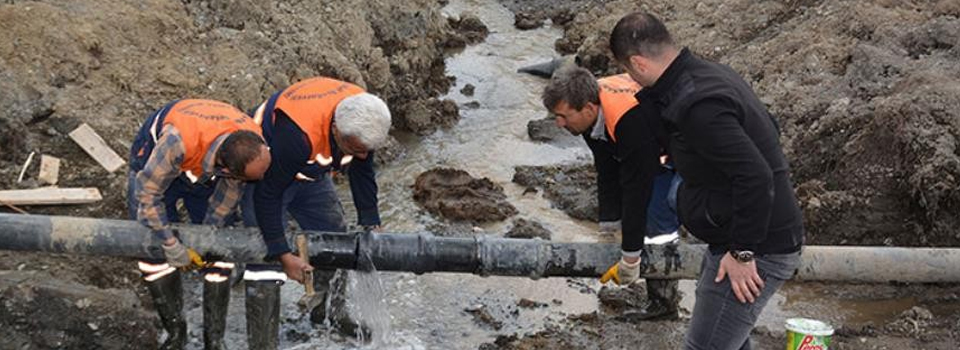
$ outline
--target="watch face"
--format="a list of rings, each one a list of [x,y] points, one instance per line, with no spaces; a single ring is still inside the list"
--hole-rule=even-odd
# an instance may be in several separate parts
[[[731,251],[731,255],[738,261],[744,263],[749,262],[753,260],[754,256],[753,252],[749,251]]]

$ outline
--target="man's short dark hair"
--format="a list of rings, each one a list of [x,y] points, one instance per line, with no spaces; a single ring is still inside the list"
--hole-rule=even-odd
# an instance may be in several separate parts
[[[571,107],[577,110],[581,109],[589,102],[599,104],[599,86],[595,77],[589,70],[579,67],[568,67],[557,71],[553,76],[550,82],[545,88],[542,95],[543,106],[552,112],[561,101],[565,101]]]
[[[264,140],[257,133],[246,130],[239,130],[231,133],[223,143],[217,153],[217,162],[224,167],[234,176],[243,177],[245,174],[246,165],[251,162],[259,156],[261,151],[261,146],[265,144]]]
[[[622,62],[628,61],[630,56],[638,55],[649,58],[655,58],[663,54],[665,48],[674,46],[673,39],[664,24],[654,16],[648,13],[640,12],[635,12],[625,16],[619,20],[611,33],[609,46],[616,60]]]

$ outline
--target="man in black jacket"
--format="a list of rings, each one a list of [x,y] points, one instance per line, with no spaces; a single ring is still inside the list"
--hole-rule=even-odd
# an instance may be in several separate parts
[[[624,74],[597,79],[586,68],[572,67],[557,71],[543,92],[543,105],[556,116],[557,124],[575,135],[582,135],[593,153],[598,183],[599,215],[601,230],[615,231],[622,226],[622,257],[600,281],[628,285],[639,278],[641,253],[645,244],[672,245],[677,243],[679,225],[675,211],[669,203],[671,189],[675,189],[680,180],[669,165],[660,163],[663,148],[657,136],[661,129],[656,118],[644,119],[640,114],[637,101],[633,95],[641,89],[630,77]],[[634,320],[647,320],[663,318],[677,318],[677,280],[653,280],[647,279],[648,302],[637,310],[625,313],[624,317]],[[665,139],[665,135],[660,133],[660,139]]]
[[[678,210],[681,221],[693,235],[709,244],[709,254],[705,255],[691,322],[685,341],[685,349],[750,349],[749,334],[760,312],[774,292],[792,275],[799,264],[799,254],[803,241],[803,227],[800,213],[789,176],[789,168],[779,143],[778,125],[746,82],[729,67],[700,59],[685,49],[677,48],[662,22],[646,12],[626,15],[617,23],[610,37],[610,46],[616,59],[643,88],[637,95],[643,114],[659,116],[670,136],[670,153],[684,182],[678,193]]]

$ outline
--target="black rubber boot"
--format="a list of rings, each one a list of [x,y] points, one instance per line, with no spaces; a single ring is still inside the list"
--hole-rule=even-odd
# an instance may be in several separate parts
[[[280,288],[283,282],[272,280],[264,281],[246,281],[245,289],[246,293],[245,300],[248,346],[250,350],[274,350],[278,348],[279,342]]]
[[[149,291],[153,299],[154,305],[160,317],[161,323],[169,335],[159,349],[164,350],[183,350],[187,339],[187,326],[182,311],[183,302],[182,293],[182,284],[180,272],[175,270],[175,271],[154,281],[145,281]]]
[[[647,279],[646,282],[648,301],[637,310],[625,312],[621,317],[623,320],[634,322],[660,320],[675,320],[679,318],[678,309],[679,296],[678,293],[678,280],[657,280]]]
[[[203,333],[204,349],[209,350],[225,350],[224,337],[230,292],[230,284],[229,279],[219,282],[213,282],[204,280],[203,293]]]
[[[329,270],[315,269],[313,272],[313,281],[315,293],[317,298],[322,298],[324,302],[318,303],[317,307],[310,311],[310,316],[311,322],[318,324],[322,324],[326,322],[328,308],[331,308],[335,305],[328,305],[332,301],[327,299],[330,294],[330,283],[336,275],[336,270]]]
[[[324,324],[328,321],[332,328],[342,335],[357,338],[370,339],[369,327],[363,326],[351,317],[347,304],[347,287],[348,275],[347,271],[315,270],[314,279],[315,291],[323,296],[324,302],[311,311],[311,322],[318,324]]]

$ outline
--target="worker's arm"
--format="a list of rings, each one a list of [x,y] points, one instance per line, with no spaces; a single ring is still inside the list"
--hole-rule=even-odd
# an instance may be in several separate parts
[[[622,248],[624,256],[639,257],[642,249],[647,226],[647,210],[652,193],[654,179],[660,170],[659,157],[661,148],[657,140],[655,130],[659,127],[658,118],[654,115],[645,115],[640,112],[640,108],[633,108],[620,119],[615,130],[618,142],[617,149],[620,160],[620,177],[622,205]]]
[[[211,197],[209,199],[208,209],[204,219],[203,224],[221,227],[226,224],[226,219],[237,207],[242,197],[244,185],[244,182],[238,179],[226,178],[220,178]]]
[[[374,168],[374,152],[370,151],[364,159],[355,158],[348,167],[347,172],[349,177],[350,187],[354,202],[358,215],[358,224],[367,227],[375,227],[381,225],[381,221],[378,206],[378,186],[376,182],[376,176]]]
[[[138,202],[137,221],[151,229],[159,239],[166,241],[174,237],[173,232],[168,227],[169,223],[163,198],[165,192],[173,181],[182,173],[180,168],[184,158],[185,152],[184,146],[179,133],[173,126],[168,126],[164,129],[144,167],[136,176],[135,194],[129,194],[136,196]]]
[[[305,135],[295,123],[281,111],[277,109],[273,129],[273,135],[270,147],[272,161],[262,180],[257,183],[254,195],[254,212],[267,248],[267,258],[271,259],[292,251],[284,235],[283,214],[283,194],[293,181],[297,173],[306,163],[310,156],[310,146]]]
[[[620,221],[622,212],[620,182],[620,168],[619,163],[615,157],[616,146],[607,141],[593,139],[586,135],[583,136],[585,140],[592,152],[594,160],[594,164],[597,174],[597,182],[599,213],[599,221],[602,223],[610,223]]]

